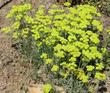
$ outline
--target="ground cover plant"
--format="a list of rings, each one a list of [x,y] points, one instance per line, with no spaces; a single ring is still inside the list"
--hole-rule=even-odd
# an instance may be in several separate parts
[[[10,35],[17,42],[20,47],[20,51],[24,54],[29,61],[37,64],[38,67],[42,65],[43,65],[46,71],[46,73],[50,83],[53,85],[57,85],[64,86],[67,93],[84,93],[93,92],[93,82],[97,85],[99,81],[103,81],[106,80],[106,73],[104,73],[105,69],[106,65],[107,66],[105,58],[104,58],[106,54],[106,48],[105,48],[101,45],[100,38],[101,33],[103,30],[103,26],[101,22],[97,19],[102,15],[98,13],[96,8],[92,6],[88,5],[80,5],[75,8],[71,7],[70,8],[70,3],[66,2],[64,7],[53,4],[49,6],[48,10],[45,5],[41,5],[33,16],[31,13],[32,13],[32,9],[31,4],[27,4],[15,6],[12,7],[12,9],[7,16],[7,18],[9,18],[13,20],[13,24],[12,24],[8,27],[3,28],[2,31]],[[46,87],[50,89],[46,90],[44,86],[45,93],[49,93],[50,92],[48,91],[52,89],[50,84]]]

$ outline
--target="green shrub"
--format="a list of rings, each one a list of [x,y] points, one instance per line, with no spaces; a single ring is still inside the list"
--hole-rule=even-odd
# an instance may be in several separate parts
[[[10,12],[7,16],[8,18],[12,18],[15,22],[9,27],[3,28],[3,31],[11,34],[14,39],[18,41],[21,45],[22,50],[27,56],[33,60],[34,58],[37,59],[37,58],[42,60],[37,62],[38,64],[43,62],[43,63],[46,67],[47,71],[48,74],[53,76],[53,78],[58,78],[58,80],[63,79],[67,80],[72,78],[74,82],[78,81],[82,83],[83,85],[81,86],[88,85],[93,79],[98,80],[104,80],[106,79],[106,75],[102,72],[105,67],[105,63],[103,59],[104,54],[105,56],[106,49],[102,47],[101,46],[99,36],[101,33],[103,29],[102,23],[96,19],[101,16],[97,11],[95,7],[88,5],[80,5],[75,8],[69,7],[62,7],[54,5],[51,5],[49,9],[48,10],[43,6],[41,5],[38,10],[32,18],[31,15],[31,6],[30,4],[26,4],[18,6],[14,6]],[[71,86],[71,93],[73,93],[74,87]],[[70,4],[69,3],[65,3],[65,5],[69,6]]]
[[[99,8],[102,13],[108,16],[110,16],[110,0],[106,0],[106,1],[102,3],[101,7]]]
[[[110,0],[84,0],[83,4],[84,3],[89,4],[94,6],[98,8],[100,11],[102,13],[108,16],[110,16]]]

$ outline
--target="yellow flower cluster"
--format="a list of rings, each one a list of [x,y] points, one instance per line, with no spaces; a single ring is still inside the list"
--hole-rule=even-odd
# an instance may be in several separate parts
[[[94,74],[95,78],[104,80],[105,79],[105,75],[101,73],[101,69],[102,71],[104,67],[103,57],[106,51],[106,49],[102,48],[99,47],[100,43],[99,35],[103,29],[103,27],[100,21],[96,19],[93,18],[95,17],[99,17],[101,13],[97,13],[97,11],[95,7],[88,5],[80,5],[75,8],[71,7],[67,7],[61,8],[60,6],[54,5],[50,6],[48,10],[45,9],[45,6],[40,6],[32,18],[32,15],[31,17],[29,12],[31,9],[31,5],[29,4],[23,4],[25,5],[14,6],[10,12],[7,16],[8,18],[12,18],[14,21],[13,26],[2,29],[3,31],[7,33],[12,32],[12,37],[22,41],[26,41],[22,43],[27,43],[31,44],[31,48],[33,49],[35,48],[36,50],[34,55],[30,55],[35,57],[35,54],[42,59],[42,60],[49,68],[51,73],[56,72],[53,74],[60,74],[60,75],[65,77],[66,78],[70,76],[68,75],[74,74],[75,77],[85,83],[86,83],[91,79],[91,75]],[[65,6],[70,6],[70,4],[65,2]]]

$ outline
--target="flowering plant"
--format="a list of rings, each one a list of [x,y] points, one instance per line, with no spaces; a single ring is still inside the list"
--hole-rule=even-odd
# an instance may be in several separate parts
[[[71,74],[75,77],[74,78],[84,83],[84,84],[88,84],[90,80],[95,79],[102,80],[106,80],[106,75],[101,71],[104,69],[104,65],[103,56],[105,55],[106,49],[100,46],[100,41],[99,36],[101,33],[103,29],[101,22],[96,18],[102,16],[97,11],[95,7],[88,5],[80,5],[75,8],[69,7],[68,3],[64,5],[68,7],[63,7],[52,4],[48,10],[46,10],[45,6],[41,5],[38,10],[32,18],[30,15],[31,5],[29,4],[22,5],[18,6],[14,6],[10,12],[7,16],[8,18],[12,18],[14,21],[13,25],[10,27],[3,28],[3,31],[7,33],[12,33],[12,37],[18,41],[20,42],[23,41],[22,45],[23,44],[27,44],[27,42],[30,47],[26,47],[25,46],[25,51],[30,54],[29,52],[29,48],[30,48],[31,53],[34,53],[32,49],[34,45],[34,51],[36,54],[31,54],[33,56],[37,56],[34,58],[40,57],[47,68],[50,74],[59,75],[61,79],[62,78],[68,78],[72,75]]]

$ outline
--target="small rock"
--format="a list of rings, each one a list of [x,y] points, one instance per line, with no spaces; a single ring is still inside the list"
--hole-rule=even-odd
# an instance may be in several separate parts
[[[58,91],[60,93],[66,93],[63,87],[55,86],[56,91]]]
[[[39,85],[28,87],[28,93],[44,93],[41,85],[39,83]]]

